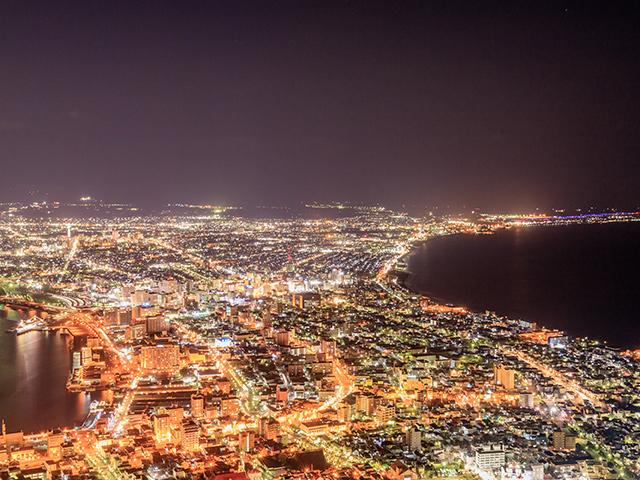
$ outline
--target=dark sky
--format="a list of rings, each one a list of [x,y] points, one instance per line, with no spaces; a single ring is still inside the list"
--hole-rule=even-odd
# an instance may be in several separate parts
[[[311,202],[348,201],[367,204],[472,207],[501,211],[556,207],[616,206],[623,209],[640,207],[640,9],[637,2],[528,2],[325,1],[143,2],[3,2],[0,8],[0,200],[73,200],[86,195],[109,201],[158,206],[168,203],[199,203],[236,205],[292,205]]]

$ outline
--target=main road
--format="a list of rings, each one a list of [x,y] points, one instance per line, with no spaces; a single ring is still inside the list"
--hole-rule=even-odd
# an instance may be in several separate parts
[[[514,356],[525,363],[553,379],[559,385],[563,387],[567,390],[577,394],[581,399],[590,401],[594,406],[602,407],[603,403],[597,395],[586,389],[577,382],[568,378],[557,371],[533,358],[529,355],[511,348],[504,347],[500,350],[506,355]]]

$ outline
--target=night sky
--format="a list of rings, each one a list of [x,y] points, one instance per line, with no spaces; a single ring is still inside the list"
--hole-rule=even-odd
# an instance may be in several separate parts
[[[71,201],[83,196],[150,207],[173,203],[293,206],[313,202],[345,201],[399,208],[402,204],[505,211],[592,206],[631,209],[640,208],[640,9],[638,2],[545,2],[271,1],[185,2],[4,1],[0,7],[0,201],[27,200]]]

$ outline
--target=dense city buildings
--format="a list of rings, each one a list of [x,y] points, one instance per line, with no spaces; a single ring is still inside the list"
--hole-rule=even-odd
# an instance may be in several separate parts
[[[640,473],[640,382],[637,352],[624,352],[589,339],[575,338],[522,321],[437,303],[403,288],[403,256],[418,242],[453,233],[485,234],[514,225],[514,218],[415,218],[378,208],[346,208],[348,215],[317,219],[253,219],[207,211],[197,215],[83,219],[29,218],[15,205],[4,208],[0,221],[0,252],[2,305],[14,335],[40,335],[40,329],[84,339],[81,346],[71,352],[72,367],[67,388],[71,391],[109,390],[113,400],[93,403],[82,426],[30,432],[3,430],[0,439],[0,478],[191,478],[232,479],[309,478],[411,479],[457,476],[461,478],[636,478]],[[628,221],[636,217],[611,215],[598,221]]]

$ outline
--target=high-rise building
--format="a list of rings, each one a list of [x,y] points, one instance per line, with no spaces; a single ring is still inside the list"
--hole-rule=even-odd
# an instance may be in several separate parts
[[[276,389],[276,401],[278,402],[282,402],[286,403],[288,400],[289,396],[289,392],[287,388],[283,386],[277,386]]]
[[[576,435],[568,435],[563,431],[557,431],[553,433],[553,448],[556,450],[575,450],[576,439]]]
[[[244,431],[239,434],[239,448],[241,452],[249,452],[254,449],[255,441],[255,433],[252,431]]]
[[[411,429],[407,431],[406,438],[407,444],[410,450],[421,450],[421,433],[419,430]]]
[[[171,418],[168,414],[164,413],[160,413],[154,417],[153,428],[156,441],[160,443],[168,442],[171,438]]]
[[[78,351],[74,351],[72,355],[72,368],[74,371],[82,367],[82,353]]]
[[[141,359],[140,363],[142,368],[148,370],[161,370],[174,369],[179,367],[179,346],[174,344],[156,344],[158,345],[145,346],[141,347],[141,351],[140,355]]]
[[[333,363],[331,362],[316,362],[312,363],[312,373],[315,374],[321,374],[325,375],[330,374],[333,372]]]
[[[346,422],[350,420],[351,413],[351,409],[349,405],[342,403],[337,406],[336,411],[337,409],[337,420],[340,422]]]
[[[178,285],[177,280],[164,280],[159,283],[159,287],[158,289],[160,293],[173,293],[177,291]]]
[[[239,412],[239,405],[238,398],[234,396],[229,396],[231,397],[222,398],[220,403],[221,407],[221,417],[236,417]]]
[[[368,394],[359,394],[356,398],[356,410],[359,412],[363,412],[367,415],[373,414],[375,407],[375,396]]]
[[[164,306],[165,304],[165,296],[164,294],[156,293],[150,293],[149,296],[149,304],[151,305],[155,305]]]
[[[130,325],[132,321],[133,316],[131,308],[127,307],[117,307],[104,310],[104,320],[105,324],[109,326],[125,325]]]
[[[204,416],[204,396],[200,394],[195,394],[191,396],[191,414],[193,418],[199,419]]]
[[[292,294],[292,304],[300,309],[304,309],[314,307],[320,307],[321,303],[321,295],[317,293],[303,293],[299,294]]]
[[[218,378],[216,382],[217,388],[224,394],[229,394],[230,392],[230,381],[226,378]]]
[[[498,364],[494,366],[494,380],[497,385],[501,385],[504,389],[509,390],[514,389],[514,370],[508,368],[502,365]]]
[[[197,424],[190,420],[182,422],[181,433],[181,446],[183,450],[189,451],[193,451],[199,448],[199,428]]]
[[[153,335],[155,333],[160,333],[164,331],[168,331],[168,323],[164,316],[160,315],[156,315],[154,316],[150,316],[145,319],[146,331],[149,335]]]
[[[521,393],[520,396],[520,406],[523,408],[533,409],[534,407],[534,394],[529,392],[525,392],[527,393]]]
[[[131,305],[135,307],[136,306],[141,306],[147,304],[149,304],[150,300],[149,293],[143,290],[137,290],[131,295],[130,300]]]
[[[89,347],[82,347],[81,350],[81,362],[82,366],[87,366],[91,364],[92,362],[92,349]]]
[[[496,468],[499,468],[505,465],[505,451],[503,446],[491,445],[484,446],[476,450],[475,455],[475,462],[477,467],[482,470],[492,470]]]
[[[146,335],[147,330],[146,329],[146,324],[138,322],[129,326],[125,331],[125,340],[131,341],[140,340],[144,339]]]
[[[565,446],[565,433],[562,431],[555,431],[557,432],[553,432],[553,445],[554,449],[559,450],[563,450]]]
[[[269,328],[271,325],[271,314],[268,310],[264,312],[263,317],[263,324],[264,328]]]
[[[181,425],[184,419],[184,407],[174,406],[165,409],[165,413],[170,416],[170,424],[172,429],[178,429]]]
[[[537,462],[535,462],[531,464],[532,470],[532,480],[544,480],[544,465],[541,464]]]
[[[286,330],[281,330],[277,332],[276,331],[276,335],[275,340],[277,345],[285,346],[289,345],[290,341],[290,332]]]
[[[572,435],[565,435],[565,449],[568,450],[575,450],[576,440],[576,436]]]
[[[219,405],[215,404],[217,405],[209,405],[205,407],[204,414],[207,420],[212,420],[218,418],[219,414],[220,414],[219,409]]]
[[[329,358],[335,357],[336,347],[336,340],[332,338],[324,338],[321,340],[320,351],[321,353],[325,353]]]
[[[48,433],[47,440],[47,448],[48,456],[58,458],[62,456],[62,450],[61,446],[65,440],[65,434],[59,429],[55,429]]]
[[[395,406],[391,403],[383,404],[378,406],[375,413],[375,420],[378,425],[384,425],[395,417]]]
[[[278,437],[281,433],[281,429],[280,424],[277,420],[273,419],[269,419],[266,425],[265,438],[269,440]]]

